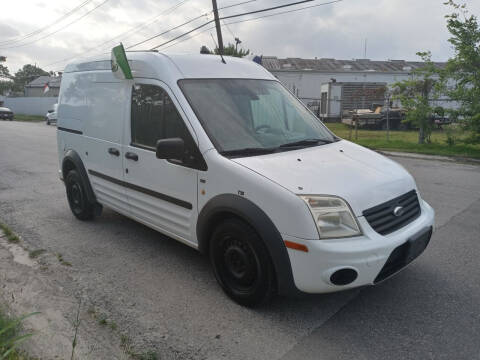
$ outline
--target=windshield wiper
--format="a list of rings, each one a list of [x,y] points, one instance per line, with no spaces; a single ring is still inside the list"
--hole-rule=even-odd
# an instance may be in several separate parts
[[[250,148],[246,148],[231,150],[221,151],[220,154],[226,156],[243,156],[256,155],[267,154],[272,153],[276,151],[276,148],[270,148],[252,147]]]
[[[282,148],[294,147],[303,146],[309,146],[316,145],[321,143],[324,144],[328,144],[333,142],[332,140],[324,139],[305,139],[303,140],[297,141],[280,145],[279,147]]]

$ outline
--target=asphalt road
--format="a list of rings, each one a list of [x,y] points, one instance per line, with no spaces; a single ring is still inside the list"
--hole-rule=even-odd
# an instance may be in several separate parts
[[[0,218],[20,234],[29,247],[60,254],[73,265],[65,268],[68,278],[51,274],[64,293],[73,297],[79,295],[106,314],[142,348],[154,349],[162,358],[218,359],[480,359],[480,166],[415,159],[394,158],[414,174],[422,196],[436,210],[436,230],[429,246],[424,254],[400,274],[377,286],[333,294],[309,296],[302,299],[279,298],[267,308],[252,310],[240,307],[225,297],[215,281],[207,260],[192,249],[163,236],[108,209],[95,222],[78,222],[71,214],[67,204],[63,185],[57,178],[56,128],[41,124],[0,122]]]

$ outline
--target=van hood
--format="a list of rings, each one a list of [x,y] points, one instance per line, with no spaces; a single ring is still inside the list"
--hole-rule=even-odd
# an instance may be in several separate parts
[[[231,159],[235,162],[269,179],[296,194],[329,195],[339,196],[348,202],[356,216],[361,216],[364,210],[399,196],[411,190],[416,189],[416,185],[411,175],[399,164],[375,152],[345,140],[341,140],[335,143],[295,150],[259,156]]]

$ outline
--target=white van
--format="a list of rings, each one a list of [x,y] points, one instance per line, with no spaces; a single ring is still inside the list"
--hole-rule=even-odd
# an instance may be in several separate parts
[[[251,306],[270,300],[272,294],[325,293],[378,283],[400,270],[422,253],[431,238],[435,211],[421,198],[412,176],[400,165],[372,151],[342,139],[333,134],[294,96],[263,67],[251,61],[227,57],[225,64],[215,55],[169,55],[146,51],[127,53],[133,79],[119,78],[109,58],[69,64],[63,74],[58,107],[58,145],[60,176],[64,181],[70,208],[77,219],[86,220],[100,215],[103,205],[209,255],[216,278],[225,292],[240,304]]]

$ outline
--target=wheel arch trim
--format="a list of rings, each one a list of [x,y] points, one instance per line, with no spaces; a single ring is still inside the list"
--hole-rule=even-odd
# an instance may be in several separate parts
[[[295,295],[301,293],[295,285],[289,256],[281,235],[277,228],[267,214],[258,206],[251,201],[241,196],[232,194],[218,195],[207,202],[200,212],[198,217],[196,229],[198,242],[198,248],[201,253],[208,254],[209,241],[215,222],[224,217],[230,215],[236,216],[245,221],[255,229],[267,247],[274,267],[279,294],[284,295]]]
[[[72,169],[72,165],[79,174],[87,196],[87,200],[92,204],[96,204],[96,198],[89,180],[87,172],[83,163],[78,153],[74,150],[71,149],[66,152],[62,161],[62,175],[65,180],[67,175],[68,171]]]

